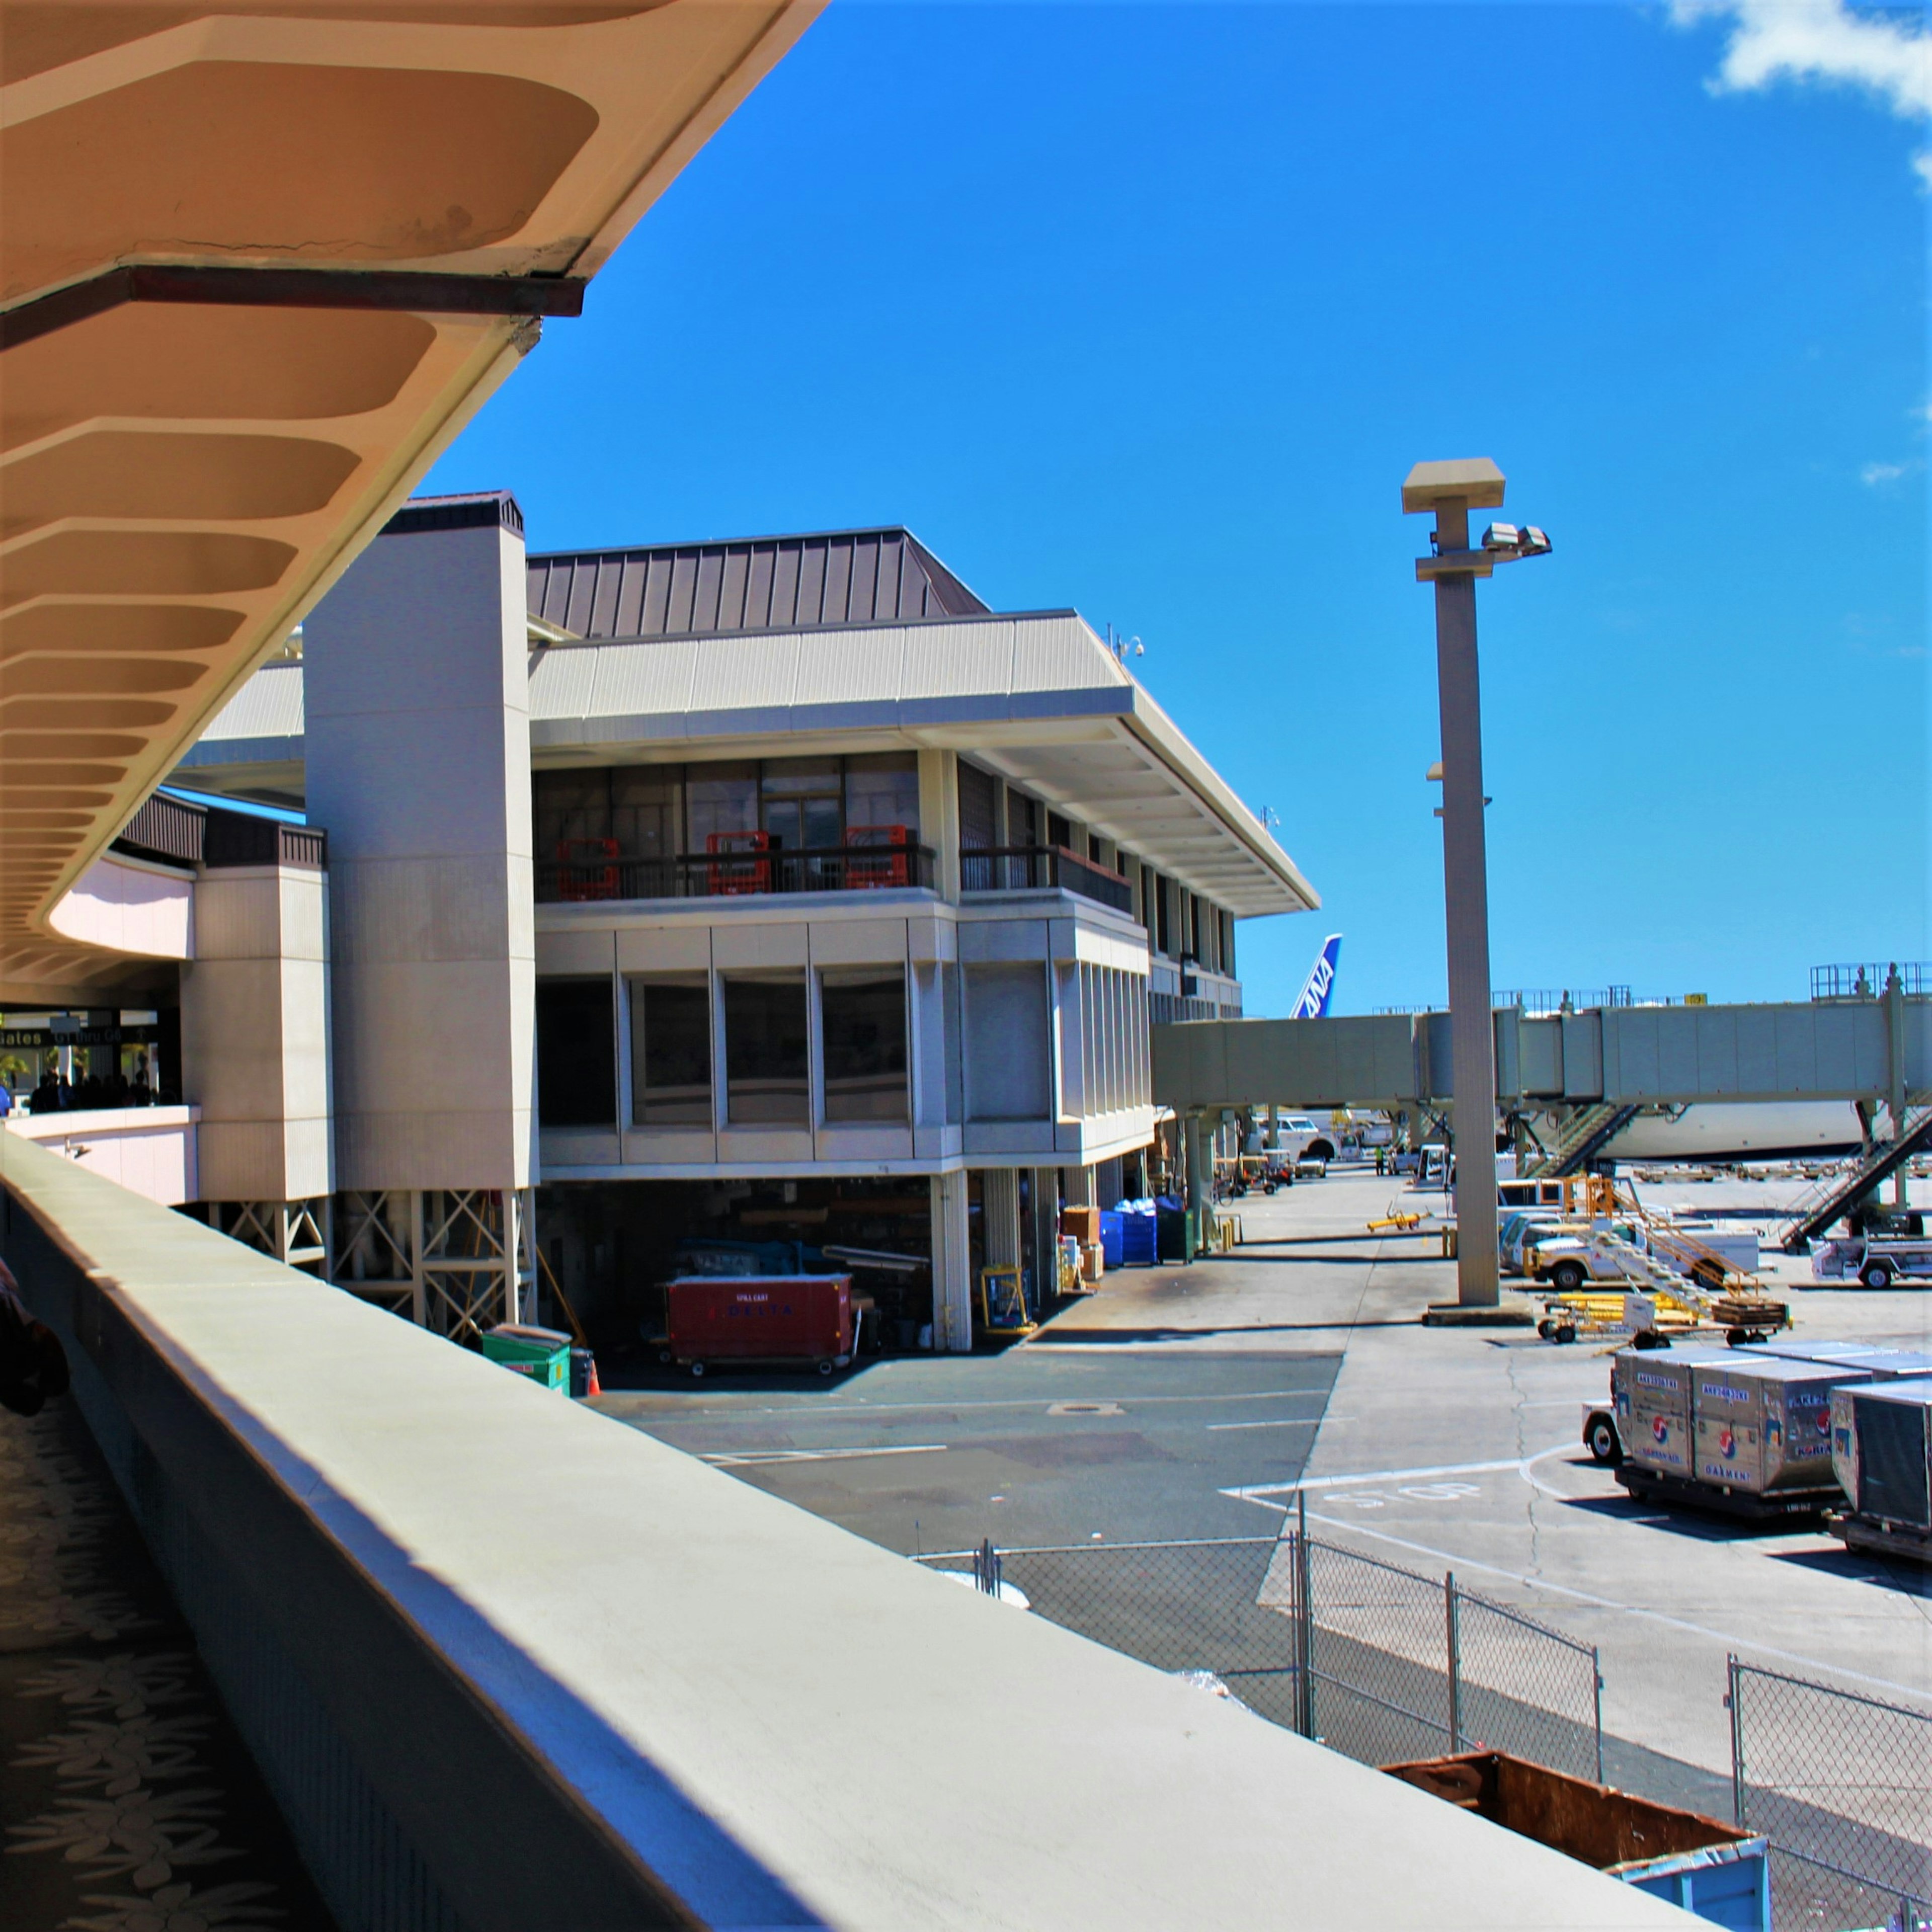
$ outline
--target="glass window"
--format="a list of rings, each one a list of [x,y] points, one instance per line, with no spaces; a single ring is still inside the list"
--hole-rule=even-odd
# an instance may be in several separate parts
[[[568,842],[581,839],[604,839],[612,836],[608,769],[599,767],[584,770],[544,770],[532,773],[535,856],[539,862],[564,862],[580,854],[565,850]]]
[[[733,1125],[776,1124],[808,1126],[810,1124],[806,975],[800,970],[727,974],[723,979],[728,1119]]]
[[[919,843],[920,789],[916,754],[908,752],[853,756],[845,761],[845,820],[848,827],[905,827],[906,843]]]
[[[712,1126],[712,1118],[710,997],[707,977],[700,974],[634,980],[631,982],[633,1108],[635,1124],[648,1126]]]
[[[768,760],[764,766],[761,785],[763,825],[775,849],[788,851],[836,850],[842,838],[842,782],[837,758]]]
[[[992,774],[962,759],[956,766],[961,846],[964,849],[988,849],[997,846],[997,784]]]
[[[606,978],[540,980],[536,987],[538,1124],[547,1127],[599,1126],[615,1129],[615,1045],[610,981]]]
[[[682,850],[682,768],[678,765],[621,767],[610,773],[611,832],[626,858],[656,860],[675,856]]]
[[[827,970],[820,976],[825,1120],[830,1122],[868,1120],[904,1121],[909,1118],[907,1073],[907,1019],[904,970],[896,967]]]
[[[687,851],[700,854],[714,848],[707,842],[714,835],[748,832],[758,830],[758,786],[756,764],[746,761],[695,765],[686,768],[686,794],[688,828]]]

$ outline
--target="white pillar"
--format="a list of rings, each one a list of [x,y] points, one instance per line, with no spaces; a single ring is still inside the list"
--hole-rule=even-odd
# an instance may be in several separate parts
[[[957,753],[944,750],[922,750],[917,754],[920,797],[920,842],[935,850],[936,856],[934,883],[940,898],[950,904],[958,902],[961,891]]]
[[[972,1291],[968,1227],[967,1176],[962,1170],[931,1177],[932,1250],[934,1298],[933,1343],[936,1352],[968,1352],[972,1346]]]

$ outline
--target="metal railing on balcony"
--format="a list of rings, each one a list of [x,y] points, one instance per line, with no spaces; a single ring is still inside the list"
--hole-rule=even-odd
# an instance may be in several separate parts
[[[1815,1001],[1877,999],[1885,994],[1892,970],[1898,972],[1904,992],[1908,998],[1932,996],[1932,962],[1904,962],[1894,966],[1875,962],[1814,967],[1810,970],[1811,999]]]
[[[644,859],[622,856],[613,841],[568,841],[572,849],[536,868],[536,899],[541,903],[720,897],[932,887],[935,858],[932,848],[914,844],[850,844],[838,848],[786,848],[766,844],[734,843],[706,853]]]
[[[962,850],[962,890],[967,892],[1058,889],[1070,892],[1126,914],[1132,912],[1132,891],[1130,881],[1061,846],[1026,846]]]

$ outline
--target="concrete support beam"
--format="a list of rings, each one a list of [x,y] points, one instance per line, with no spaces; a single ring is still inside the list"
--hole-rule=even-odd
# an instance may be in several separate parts
[[[958,1170],[930,1177],[934,1305],[933,1345],[937,1352],[970,1352],[972,1346],[973,1284],[971,1281],[967,1175]]]

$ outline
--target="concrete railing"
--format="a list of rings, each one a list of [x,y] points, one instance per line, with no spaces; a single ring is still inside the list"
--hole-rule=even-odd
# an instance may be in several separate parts
[[[6,1136],[0,1241],[32,1304],[68,1341],[80,1402],[326,1900],[346,1932],[682,1926],[1240,1927],[1660,1928],[1693,1922],[1662,1904],[1280,1730],[1243,1710],[917,1567],[118,1188],[56,1155]]]

